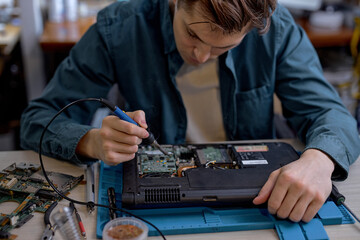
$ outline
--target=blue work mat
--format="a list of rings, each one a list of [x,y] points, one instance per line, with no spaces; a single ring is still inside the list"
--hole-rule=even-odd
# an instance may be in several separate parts
[[[268,213],[267,209],[251,208],[220,208],[201,207],[167,208],[126,210],[133,214],[141,217],[150,222],[160,229],[164,235],[188,234],[230,231],[269,229],[276,229],[281,240],[294,239],[329,239],[323,225],[348,224],[354,224],[354,219],[343,206],[337,206],[331,201],[327,201],[319,211],[316,217],[308,223],[295,223],[290,221],[278,219]],[[107,188],[114,187],[116,194],[116,204],[118,208],[122,207],[121,201],[122,185],[122,164],[115,166],[108,166],[102,162],[100,166],[100,171],[98,199],[99,204],[108,205]],[[102,230],[106,223],[110,220],[108,208],[98,208],[97,215],[97,237],[102,239]],[[152,227],[148,225],[149,229],[149,236],[156,236],[160,234]],[[126,216],[118,212],[117,217]]]

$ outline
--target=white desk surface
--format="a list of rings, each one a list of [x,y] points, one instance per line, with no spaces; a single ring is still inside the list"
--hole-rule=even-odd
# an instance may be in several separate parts
[[[166,238],[171,240],[190,239],[200,240],[237,239],[247,239],[256,238],[256,240],[265,239],[278,239],[277,232],[273,229],[265,230],[243,231],[199,234],[173,235],[167,235]],[[346,198],[346,204],[359,218],[360,214],[360,159],[351,166],[348,179],[343,182],[339,182],[335,183],[339,190]],[[18,240],[27,239],[40,239],[45,228],[42,213],[35,213],[33,218],[19,229],[15,229],[10,233],[18,235]],[[0,152],[0,169],[3,169],[13,163],[25,162],[32,163],[39,163],[38,154],[32,151],[11,151],[7,152]],[[356,222],[355,224],[347,224],[341,225],[325,226],[326,231],[330,239],[360,239],[360,224]],[[47,171],[54,171],[77,176],[85,173],[84,168],[76,166],[70,163],[53,159],[44,156],[43,160]],[[85,206],[77,206],[82,219],[87,233],[87,239],[96,239],[96,210],[92,214],[88,214]],[[71,191],[69,197],[82,201],[86,199],[86,185],[80,185]],[[0,205],[0,212],[5,212],[9,213],[17,207],[15,203],[8,202]],[[68,201],[62,200],[54,211],[64,206],[68,206]],[[56,239],[61,239],[59,230],[55,235]],[[149,239],[163,239],[160,237],[149,237]]]

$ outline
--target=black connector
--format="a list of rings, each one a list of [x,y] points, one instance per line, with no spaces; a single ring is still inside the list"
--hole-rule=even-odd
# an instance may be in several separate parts
[[[340,205],[342,205],[345,201],[345,196],[340,193],[337,188],[333,183],[332,185],[332,190],[330,196],[332,200],[333,200],[335,204],[339,206]]]
[[[116,109],[116,105],[109,101],[105,99],[101,98],[99,100],[101,103],[112,111],[115,111]]]
[[[330,197],[334,202],[337,206],[343,205],[347,210],[356,220],[356,221],[360,223],[360,221],[359,219],[350,209],[344,202],[345,202],[345,196],[340,193],[337,188],[333,183],[332,185],[332,190],[330,196]]]

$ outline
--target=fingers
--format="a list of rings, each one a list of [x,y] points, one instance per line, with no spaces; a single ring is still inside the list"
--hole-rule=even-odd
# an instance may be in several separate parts
[[[123,162],[131,160],[135,158],[135,154],[138,150],[138,146],[137,144],[133,145],[111,141],[103,141],[103,145],[102,147],[104,155],[103,159],[102,160],[107,164],[111,166],[113,166]]]
[[[135,158],[135,153],[129,154],[117,152],[112,151],[110,152],[106,152],[105,157],[101,160],[105,161],[103,162],[110,166],[114,166],[120,163],[131,160]]]
[[[306,211],[301,220],[305,222],[307,222],[311,221],[323,204],[325,202],[313,201],[308,207]]]
[[[137,152],[138,150],[138,144],[129,145],[129,144],[115,142],[113,141],[105,141],[102,147],[105,152],[112,152],[110,151],[127,154],[132,154]]]
[[[285,186],[285,188],[280,190],[276,187],[273,192],[269,200],[268,205],[269,212],[272,214],[277,214],[278,217],[283,219],[289,217],[291,213],[296,220],[298,217],[303,215],[305,211],[307,206],[311,200],[310,196],[303,195],[304,188],[298,184],[294,184],[290,189],[289,186]],[[295,205],[297,209],[297,212],[293,212]]]
[[[280,171],[279,176],[268,201],[268,209],[271,214],[277,214],[281,218],[285,218],[289,216],[290,211],[291,211],[301,195],[303,190],[301,184],[296,181],[289,171]]]
[[[282,212],[281,214],[279,209],[277,216],[281,218],[285,218],[288,217],[291,221],[296,222],[302,221],[307,222],[311,221],[317,213],[318,211],[322,206],[325,201],[325,199],[323,202],[322,198],[314,198],[314,199],[310,196],[304,196],[300,198],[300,199],[296,204],[292,211],[287,215],[282,216]]]
[[[138,136],[126,133],[109,128],[102,128],[100,131],[100,135],[102,139],[116,143],[120,143],[130,145],[138,145],[142,142],[142,138],[138,137]],[[104,148],[105,147],[111,148],[109,146],[104,144]],[[109,143],[111,147],[115,145]]]
[[[311,198],[303,196],[302,196],[293,208],[292,211],[286,214],[287,213],[281,213],[281,216],[277,215],[281,218],[286,218],[287,215],[292,222],[298,222],[301,220],[309,206],[311,202]],[[310,221],[312,219],[311,217]]]
[[[104,130],[103,133],[107,136],[111,137],[115,140],[123,137],[125,136],[119,133],[126,134],[131,136],[135,136],[142,139],[148,137],[149,133],[143,128],[122,120],[115,116],[109,116],[103,119],[103,125],[102,129]]]
[[[131,116],[135,122],[136,122],[142,127],[146,129],[148,128],[148,126],[146,122],[145,113],[144,111],[140,110],[136,111],[132,113],[129,113],[129,116]]]
[[[269,179],[260,192],[258,197],[252,201],[256,204],[262,203],[268,198],[268,209],[269,213],[274,214],[283,219],[288,218],[296,223],[301,220],[307,222],[313,218],[326,200],[331,190],[331,174],[333,170],[333,163],[326,155],[322,155],[317,152],[308,151],[306,155],[305,154],[298,160],[285,166],[271,174],[277,177]]]
[[[276,215],[280,218],[284,219],[287,218],[295,222],[302,220],[310,221],[315,215],[326,199],[319,196],[321,195],[312,187],[302,183],[300,179],[295,179],[286,171],[281,172],[279,176],[271,194],[268,200],[268,209],[269,213]]]
[[[125,134],[124,135],[121,142],[119,141],[112,140],[108,138],[104,138],[104,137],[101,132],[100,134],[101,138],[101,146],[100,146],[102,154],[101,155],[101,160],[103,160],[106,164],[111,165],[116,165],[123,162],[131,160],[135,158],[135,154],[138,150],[138,144],[142,143],[141,142],[141,139],[135,136],[132,136]]]
[[[276,215],[280,218],[284,219],[288,217],[291,221],[298,222],[301,220],[305,222],[309,222],[316,214],[326,200],[326,198],[320,196],[320,193],[312,193],[316,191],[306,190],[305,188],[301,190],[294,187],[290,187],[283,198],[276,196],[277,192],[273,191],[269,199],[268,203],[268,207],[269,213]]]
[[[98,134],[100,138],[99,143],[101,150],[101,158],[106,164],[111,165],[116,165],[120,163],[125,161],[132,160],[135,156],[135,154],[138,150],[138,146],[142,141],[142,139],[147,138],[150,134],[146,131],[147,126],[145,118],[145,114],[143,111],[127,112],[126,114],[130,117],[136,122],[140,125],[140,127],[136,125],[120,119],[116,116],[109,116],[105,118],[102,123],[102,126]]]
[[[274,187],[278,177],[280,173],[280,170],[275,170],[277,171],[272,172],[269,177],[267,181],[262,188],[259,193],[257,197],[253,200],[253,204],[257,205],[265,203],[268,199]]]

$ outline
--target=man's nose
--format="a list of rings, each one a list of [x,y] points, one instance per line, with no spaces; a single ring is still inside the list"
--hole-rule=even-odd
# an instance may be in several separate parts
[[[207,61],[210,57],[211,53],[211,47],[207,46],[198,46],[194,48],[194,54],[196,58],[196,59],[199,63],[203,63]]]

